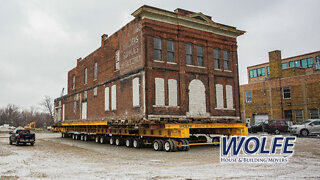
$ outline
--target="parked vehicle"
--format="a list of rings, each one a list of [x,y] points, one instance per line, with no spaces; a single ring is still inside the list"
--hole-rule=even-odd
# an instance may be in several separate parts
[[[320,134],[320,119],[309,119],[311,120],[307,120],[297,125],[294,125],[289,128],[289,131],[291,134],[305,136],[311,135]]]
[[[9,141],[9,142],[11,146],[14,142],[17,146],[21,143],[23,144],[30,143],[31,146],[33,146],[35,142],[35,134],[31,132],[27,129],[17,129],[12,132],[8,133],[10,134]]]
[[[288,132],[288,129],[291,125],[292,127],[292,121],[288,120],[266,120],[250,127],[248,130],[251,133],[263,132],[267,132],[271,134],[279,134],[282,132]]]
[[[268,130],[268,121],[262,121],[264,122],[260,122],[257,124],[253,125],[249,128],[248,129],[249,132],[252,133],[263,132],[267,132]]]
[[[292,126],[292,121],[288,120],[269,120],[268,127],[268,133],[273,134],[280,134],[280,132],[288,132],[289,127]]]

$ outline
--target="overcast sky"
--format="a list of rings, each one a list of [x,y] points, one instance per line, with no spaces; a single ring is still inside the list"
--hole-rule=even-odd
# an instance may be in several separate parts
[[[316,0],[273,0],[263,1],[255,0],[193,1],[180,0],[142,1],[129,0],[125,1],[79,0],[40,0],[36,1],[0,0],[0,108],[10,103],[26,109],[38,105],[45,94],[55,98],[60,96],[62,88],[67,86],[67,71],[75,67],[77,58],[86,56],[100,46],[100,38],[102,34],[112,34],[134,18],[130,14],[144,4],[172,11],[177,8],[181,8],[197,12],[201,12],[212,17],[213,21],[224,24],[234,26],[241,30],[245,30],[246,34],[238,38],[238,53],[240,73],[240,84],[247,84],[246,67],[268,61],[268,52],[277,49],[281,50],[283,58],[320,50],[319,44],[320,40],[320,1]]]

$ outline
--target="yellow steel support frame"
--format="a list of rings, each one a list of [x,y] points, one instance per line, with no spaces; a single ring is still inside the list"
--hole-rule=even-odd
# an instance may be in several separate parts
[[[70,123],[62,123],[61,130],[62,132],[75,133],[110,134],[114,135],[135,136],[153,137],[170,138],[190,138],[190,130],[197,130],[200,132],[204,132],[208,134],[233,135],[248,135],[248,129],[245,124],[165,124],[165,127],[160,129],[140,128],[142,129],[126,128],[118,128],[108,127],[107,122],[74,122]]]

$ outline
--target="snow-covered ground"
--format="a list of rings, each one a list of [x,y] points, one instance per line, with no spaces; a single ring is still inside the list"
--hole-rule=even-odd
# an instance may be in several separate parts
[[[7,134],[0,134],[0,179],[14,179],[18,178],[27,179],[235,179],[320,179],[320,139],[316,138],[298,138],[295,147],[295,152],[294,156],[290,158],[290,162],[286,164],[224,164],[219,162],[219,157],[220,151],[219,147],[206,146],[196,147],[192,147],[190,151],[169,153],[165,152],[156,152],[149,148],[137,149],[113,146],[106,144],[97,144],[92,141],[86,142],[60,138],[60,134],[47,133],[49,134],[38,133],[35,146],[12,146],[8,144],[8,138]]]

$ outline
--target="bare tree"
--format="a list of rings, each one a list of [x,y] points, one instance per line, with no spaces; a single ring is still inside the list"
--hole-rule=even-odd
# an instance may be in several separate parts
[[[8,104],[6,108],[1,109],[0,120],[1,124],[5,124],[4,123],[16,126],[20,126],[24,125],[23,119],[21,117],[21,113],[19,107],[16,106],[12,104]]]
[[[53,120],[53,114],[54,116],[53,111],[54,113],[53,109],[54,105],[53,106],[53,101],[51,97],[46,95],[40,103],[40,104],[44,111],[50,115],[51,120]]]

